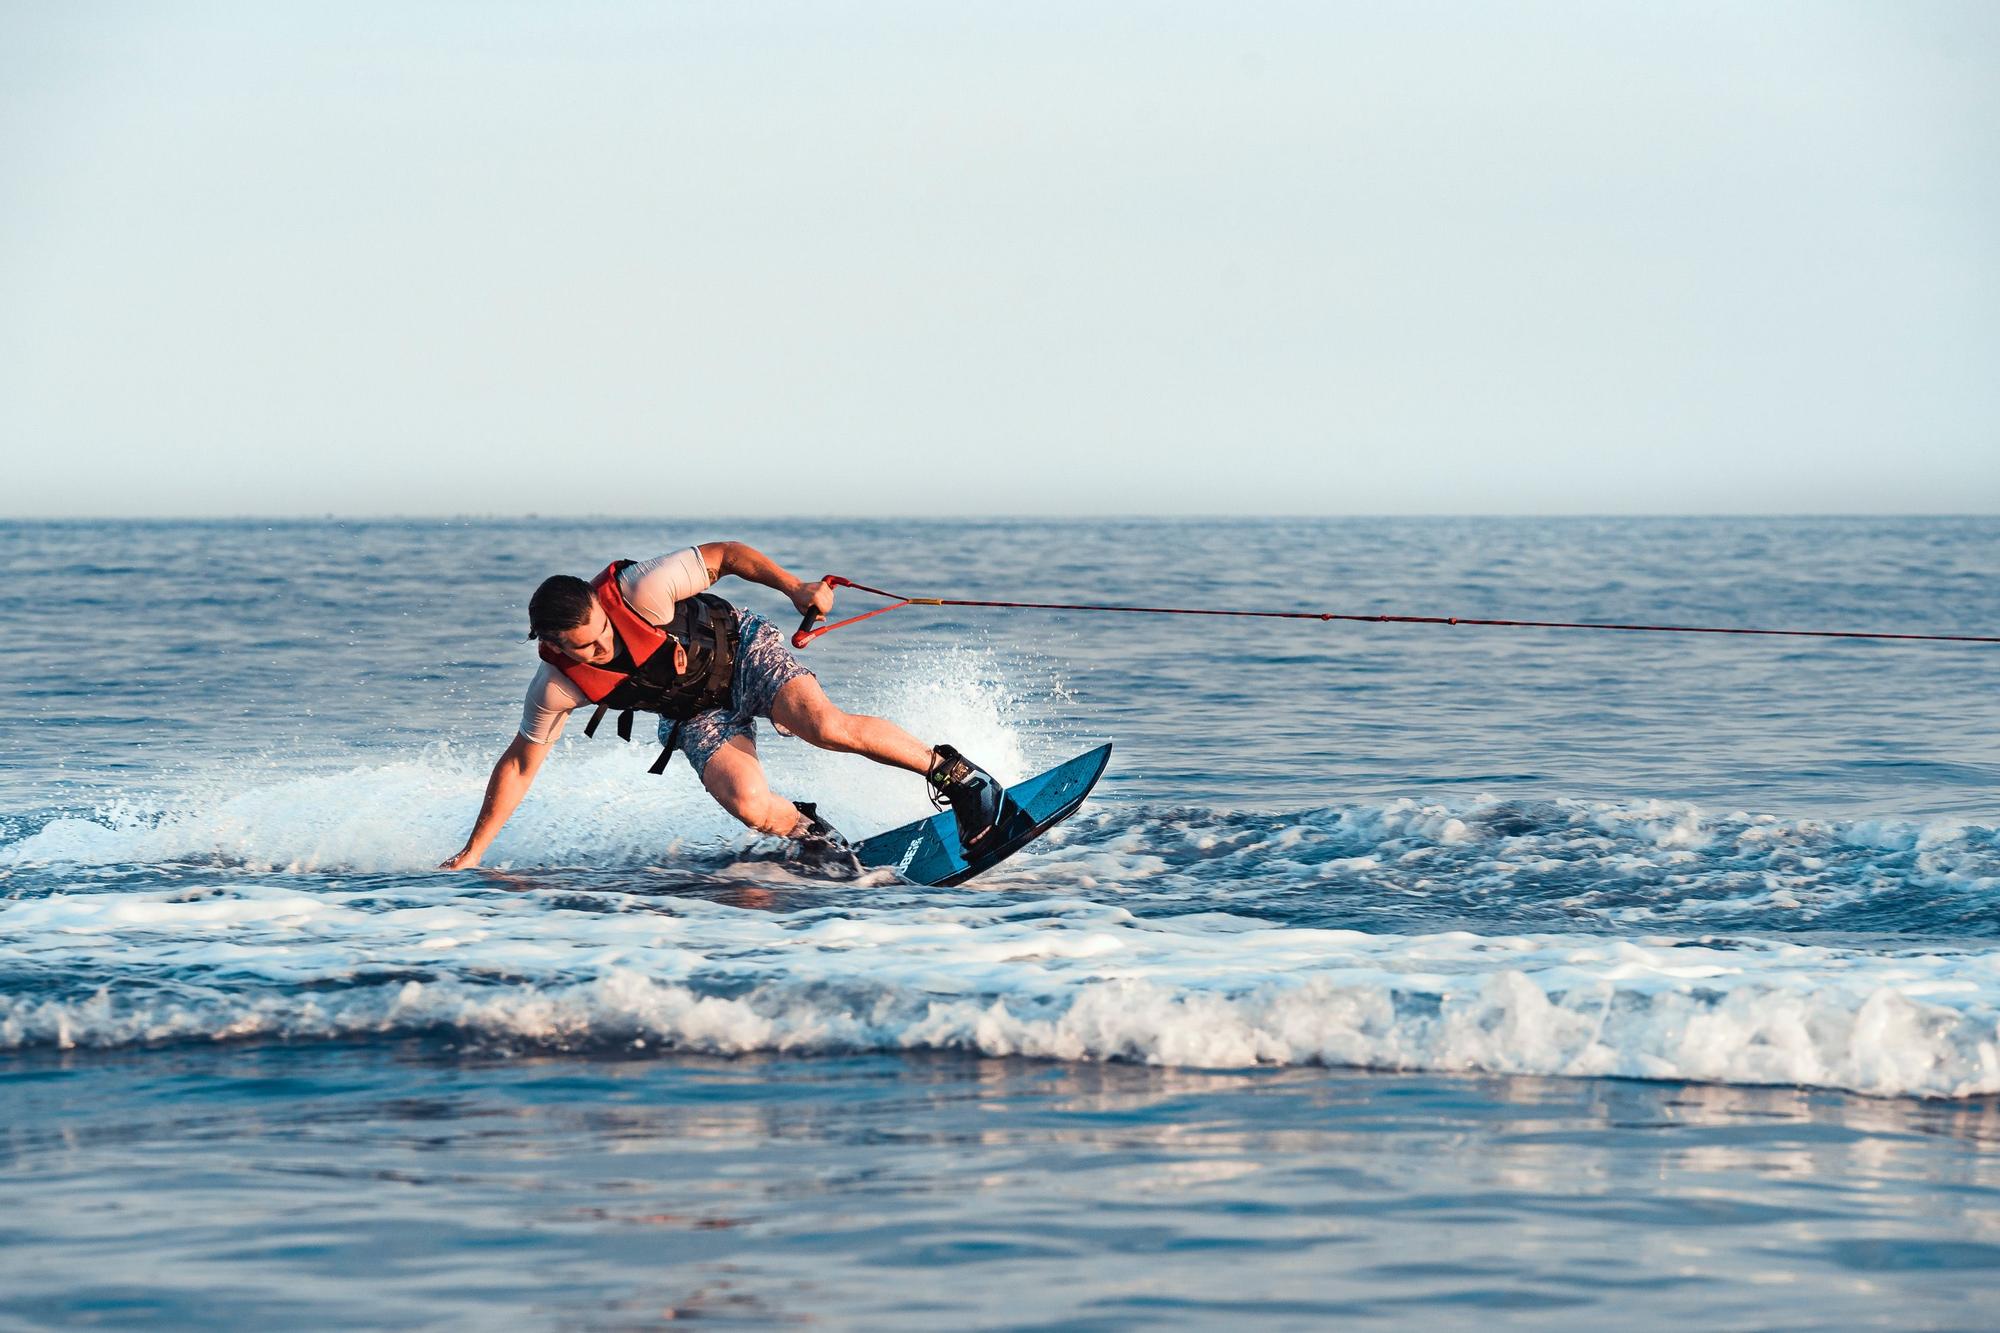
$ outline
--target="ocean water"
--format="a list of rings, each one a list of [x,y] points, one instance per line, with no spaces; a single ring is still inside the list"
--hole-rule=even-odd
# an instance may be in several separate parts
[[[732,536],[788,562],[917,595],[1976,634],[2000,633],[2000,520],[659,521],[0,523],[0,744],[0,1318],[22,1323],[643,1327],[682,1317],[859,1327],[1416,1324],[1984,1327],[2000,1284],[2000,647],[906,608],[825,637],[803,653],[838,703],[891,716],[1015,779],[1108,737],[1113,765],[1085,811],[1024,856],[958,890],[817,880],[720,814],[681,764],[650,778],[651,748],[567,737],[479,872],[432,871],[463,839],[534,662],[522,606],[542,574]],[[763,733],[772,781],[859,837],[928,811],[918,780]],[[737,601],[793,625],[776,593],[734,584]]]

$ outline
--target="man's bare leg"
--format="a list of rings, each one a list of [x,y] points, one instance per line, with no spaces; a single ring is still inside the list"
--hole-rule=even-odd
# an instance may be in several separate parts
[[[878,762],[919,773],[950,801],[962,843],[968,856],[977,855],[997,838],[1012,806],[998,781],[948,746],[929,747],[886,719],[847,713],[832,705],[814,677],[802,676],[781,687],[773,701],[770,717],[787,731],[820,748],[862,755]]]
[[[770,717],[784,730],[823,750],[859,754],[883,764],[922,774],[929,773],[933,763],[933,750],[887,719],[844,712],[829,701],[816,678],[802,675],[783,686],[773,700]]]
[[[700,778],[705,788],[726,811],[754,830],[781,837],[791,837],[802,823],[799,811],[792,803],[770,791],[751,736],[733,736],[711,757]]]

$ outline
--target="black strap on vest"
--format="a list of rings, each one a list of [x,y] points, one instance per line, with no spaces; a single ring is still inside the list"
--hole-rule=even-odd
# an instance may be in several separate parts
[[[676,751],[684,722],[676,720],[669,730],[660,753],[648,770],[650,774],[657,775],[663,774]]]
[[[624,709],[619,714],[615,727],[616,733],[622,741],[629,743],[632,735],[634,709]],[[599,704],[584,728],[584,734],[587,739],[593,737],[599,724],[609,710],[608,705]]]
[[[719,694],[726,698],[730,696],[739,642],[739,622],[733,615],[715,624],[716,649],[712,656],[708,684],[710,694]]]
[[[649,773],[655,775],[663,774],[678,746],[683,721],[675,720],[666,737],[661,752],[649,768]],[[633,709],[620,712],[617,728],[620,739],[629,743],[631,738]],[[608,711],[607,705],[598,705],[584,728],[584,735],[588,738],[593,736],[598,725]]]

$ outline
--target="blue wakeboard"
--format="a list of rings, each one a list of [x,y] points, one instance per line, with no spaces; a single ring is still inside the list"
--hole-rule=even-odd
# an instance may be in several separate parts
[[[863,866],[891,868],[914,883],[941,887],[959,884],[1001,862],[1074,813],[1081,806],[1106,767],[1112,746],[1108,743],[1006,789],[1011,808],[1003,818],[1000,837],[978,857],[968,861],[961,851],[954,815],[948,811],[875,835],[856,844],[854,850]]]

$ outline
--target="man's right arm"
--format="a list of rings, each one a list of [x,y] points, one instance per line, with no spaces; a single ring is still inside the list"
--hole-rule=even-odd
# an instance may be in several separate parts
[[[476,867],[500,829],[520,803],[552,746],[552,742],[535,742],[517,733],[509,746],[496,763],[489,778],[483,802],[473,829],[463,848],[440,865],[440,869],[452,870]]]

